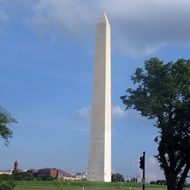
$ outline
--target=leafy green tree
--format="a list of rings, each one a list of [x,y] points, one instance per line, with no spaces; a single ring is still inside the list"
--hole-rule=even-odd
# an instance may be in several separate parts
[[[12,130],[9,129],[8,126],[10,123],[16,123],[16,121],[6,110],[1,107],[0,108],[0,135],[3,139],[6,146],[7,144],[8,146],[9,140],[12,136]]]
[[[16,186],[17,185],[13,182],[15,181],[0,181],[0,190],[13,190]]]
[[[112,177],[112,182],[124,182],[125,180],[123,175],[119,173],[112,173],[111,179]]]
[[[155,138],[155,142],[158,143],[158,154],[156,157],[160,164],[161,169],[163,169],[166,178],[167,188],[169,190],[182,190],[190,168],[190,60],[180,59],[175,62],[170,62],[165,64],[157,58],[152,58],[144,62],[144,69],[138,67],[132,77],[135,87],[134,89],[128,88],[125,95],[121,97],[121,98],[127,109],[131,108],[135,109],[141,113],[141,115],[149,119],[154,119],[155,125],[159,130],[159,135]]]
[[[28,172],[19,172],[21,173],[17,173],[13,174],[13,176],[14,180],[19,181],[32,181],[37,179],[34,175],[34,173]]]

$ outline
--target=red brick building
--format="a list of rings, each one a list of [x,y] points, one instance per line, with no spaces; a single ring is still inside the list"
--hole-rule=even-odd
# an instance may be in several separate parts
[[[39,169],[37,173],[37,177],[42,178],[54,178],[66,180],[76,180],[76,177],[70,174],[65,172],[65,171],[59,169],[53,168],[46,168],[42,169]]]
[[[37,176],[40,178],[47,178],[52,177],[53,178],[57,178],[58,172],[58,170],[54,168],[45,168],[43,169],[39,169],[37,173]]]

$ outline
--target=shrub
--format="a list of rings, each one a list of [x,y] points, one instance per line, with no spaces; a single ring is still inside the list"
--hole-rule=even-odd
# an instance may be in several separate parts
[[[12,181],[9,181],[5,182],[0,182],[0,190],[13,190],[15,187],[16,186],[14,182]]]

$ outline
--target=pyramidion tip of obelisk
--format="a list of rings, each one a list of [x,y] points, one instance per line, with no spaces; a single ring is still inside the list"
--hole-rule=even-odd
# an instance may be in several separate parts
[[[109,22],[106,15],[105,11],[104,11],[101,16],[99,22],[100,23],[109,23]]]

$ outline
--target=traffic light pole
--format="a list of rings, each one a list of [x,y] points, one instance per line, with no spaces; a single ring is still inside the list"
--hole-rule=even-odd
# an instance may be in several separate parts
[[[143,156],[140,157],[140,163],[139,161],[140,165],[140,167],[139,165],[140,169],[144,170],[143,171],[142,184],[142,190],[145,190],[145,150],[143,153]]]
[[[142,190],[145,190],[145,152],[143,152],[144,162],[143,175],[143,183]]]

